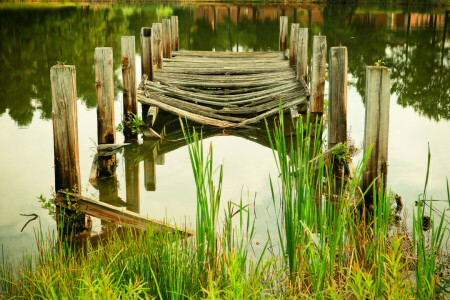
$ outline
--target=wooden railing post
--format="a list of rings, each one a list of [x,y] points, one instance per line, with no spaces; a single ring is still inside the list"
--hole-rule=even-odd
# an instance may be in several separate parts
[[[286,49],[287,43],[288,25],[288,17],[286,16],[281,16],[280,19],[280,26],[279,45],[279,50],[281,51],[285,51]]]
[[[79,193],[81,187],[80,182],[79,148],[78,141],[77,110],[76,71],[75,66],[63,65],[55,65],[50,70],[50,77],[52,96],[52,116],[53,126],[54,148],[55,191],[67,189]],[[74,233],[78,233],[82,231],[86,228],[86,220],[85,215],[57,207],[56,211],[59,232],[63,234],[67,230]],[[76,216],[76,218],[64,218],[68,223],[63,222],[62,226],[59,222],[62,211],[65,215]]]
[[[170,21],[172,43],[172,51],[179,51],[179,39],[178,20],[178,16],[171,16]]]
[[[114,89],[113,50],[109,47],[96,47],[94,55],[96,85],[97,107],[97,130],[98,144],[114,144],[116,141],[116,133],[114,115]],[[102,156],[98,158],[98,177],[109,177],[115,175],[116,163],[116,155],[110,156]]]
[[[163,65],[163,54],[162,33],[162,24],[160,23],[153,23],[152,26],[152,33],[151,37],[152,41],[152,51],[153,64],[157,66],[157,69],[162,69]]]
[[[123,87],[123,110],[124,130],[125,140],[130,141],[137,140],[137,134],[131,132],[130,128],[126,124],[131,121],[137,116],[138,111],[136,95],[137,94],[136,83],[136,76],[135,53],[135,36],[122,36],[121,41],[121,52]]]
[[[297,76],[298,80],[303,79],[306,84],[308,81],[308,28],[298,28],[297,33],[296,45],[297,51],[296,49],[297,62],[296,60],[297,68]]]
[[[297,57],[296,55],[297,51],[297,41],[299,25],[298,23],[292,23],[291,26],[290,39],[289,58],[290,66],[294,66],[296,65]]]
[[[163,50],[163,57],[166,58],[171,58],[171,53],[172,49],[171,42],[171,24],[170,19],[163,19],[162,22],[162,30]]]
[[[390,98],[390,76],[388,68],[380,66],[368,66],[366,69],[366,86],[365,97],[366,107],[365,120],[364,151],[365,155],[371,146],[372,148],[371,153],[369,157],[363,173],[362,187],[364,192],[367,190],[371,183],[375,181],[374,185],[368,190],[365,199],[366,206],[370,209],[373,204],[373,188],[375,188],[376,193],[383,192],[386,188],[387,177],[388,151],[389,120]],[[383,187],[383,191],[379,190]]]
[[[314,36],[313,43],[313,53],[312,64],[311,85],[310,108],[313,117],[317,116],[320,117],[322,116],[324,107],[324,95],[326,72],[326,57],[327,45],[325,36]]]
[[[330,50],[329,65],[329,83],[328,106],[328,150],[339,143],[345,143],[347,140],[347,67],[348,63],[347,52],[347,47],[332,47]]]

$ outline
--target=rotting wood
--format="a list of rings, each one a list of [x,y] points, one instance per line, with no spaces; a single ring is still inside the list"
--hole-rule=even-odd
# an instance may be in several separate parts
[[[148,127],[149,126],[153,126],[156,120],[156,119],[158,112],[158,108],[154,106],[151,106],[148,110],[146,118]]]
[[[173,232],[177,231],[181,233],[189,236],[193,235],[193,233],[184,229],[181,229],[169,224],[143,216],[134,212],[116,207],[112,205],[85,197],[78,194],[61,191],[59,191],[55,200],[55,204],[62,207],[68,207],[67,198],[71,201],[71,206],[78,211],[111,223],[117,225],[128,227],[134,227],[140,229],[145,230],[151,227],[156,232]]]
[[[141,50],[141,65],[142,75],[147,75],[148,79],[149,80],[153,80],[152,54],[151,27],[142,27],[141,30],[140,34]]]
[[[172,53],[171,38],[171,28],[170,19],[162,19],[162,31],[163,51],[163,57],[165,58],[169,58],[172,56],[171,51]]]
[[[317,113],[320,117],[323,113],[324,105],[324,95],[326,72],[326,57],[327,45],[325,36],[314,36],[313,43],[312,73],[311,76],[311,90],[310,109],[311,113]]]
[[[305,83],[308,82],[308,28],[298,28],[297,33],[297,41],[296,39],[297,48],[296,52],[297,60],[296,64],[297,78],[304,81]]]
[[[129,127],[128,129],[127,123],[137,116],[138,110],[136,96],[136,76],[135,53],[135,36],[122,36],[121,41],[122,66],[123,88],[123,113],[124,129],[125,141],[133,141],[137,140],[137,134],[132,132]]]
[[[171,32],[172,46],[172,51],[178,51],[179,49],[179,37],[178,20],[178,16],[171,16],[170,21]]]
[[[339,142],[344,143],[347,141],[347,63],[347,47],[333,47],[330,49],[329,70],[329,82],[328,105],[328,148],[332,147]]]
[[[388,145],[389,123],[390,95],[390,79],[389,70],[385,67],[368,66],[366,69],[366,87],[365,98],[366,102],[365,125],[364,140],[363,145],[365,155],[371,146],[372,148],[371,153],[366,164],[363,174],[362,185],[363,192],[367,190],[371,183],[375,181],[375,183],[369,190],[365,200],[366,206],[370,209],[373,202],[373,187],[378,194],[382,185],[386,190],[388,159]]]
[[[296,64],[297,59],[296,55],[297,49],[297,41],[299,25],[298,23],[292,23],[291,26],[290,40],[289,57],[290,66],[295,66]]]
[[[288,25],[288,17],[286,16],[281,16],[280,19],[280,25],[279,44],[279,50],[281,51],[285,51],[286,49],[287,43]]]
[[[153,65],[156,65],[157,69],[162,69],[163,65],[163,51],[162,30],[162,24],[160,23],[153,23],[152,26],[152,33],[151,37],[152,41],[152,53]]]

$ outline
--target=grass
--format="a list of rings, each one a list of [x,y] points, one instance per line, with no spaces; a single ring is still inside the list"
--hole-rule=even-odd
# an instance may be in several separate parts
[[[283,114],[269,135],[280,176],[270,180],[274,207],[277,214],[277,237],[268,237],[263,252],[257,256],[249,258],[255,230],[255,218],[251,204],[245,204],[242,199],[226,204],[223,224],[219,224],[221,195],[223,175],[222,166],[213,167],[213,150],[211,145],[206,153],[201,134],[184,127],[197,191],[196,236],[189,239],[177,233],[154,233],[151,228],[143,232],[119,228],[97,245],[85,242],[81,248],[67,239],[62,240],[51,234],[36,233],[39,254],[35,256],[26,255],[17,266],[7,261],[3,252],[0,268],[0,297],[30,299],[63,299],[70,298],[93,299],[141,299],[253,299],[294,298],[367,299],[386,298],[390,299],[437,298],[448,292],[448,280],[440,277],[443,238],[448,229],[443,219],[434,221],[429,232],[424,232],[422,222],[425,211],[421,204],[414,210],[412,239],[406,232],[389,225],[390,194],[374,191],[374,209],[371,215],[360,208],[361,196],[358,192],[360,179],[368,153],[357,168],[353,178],[348,181],[335,175],[330,164],[320,155],[323,147],[320,137],[320,122],[316,121],[314,131],[308,118],[297,123],[295,136],[285,137]],[[278,186],[280,191],[280,196],[275,192]],[[415,279],[416,284],[412,284],[410,277]]]

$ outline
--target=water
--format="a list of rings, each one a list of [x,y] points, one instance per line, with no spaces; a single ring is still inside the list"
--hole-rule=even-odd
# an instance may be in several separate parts
[[[37,213],[43,230],[54,229],[54,222],[36,200],[39,195],[52,196],[54,181],[49,68],[58,61],[77,66],[78,116],[82,193],[97,200],[102,195],[88,180],[96,143],[96,104],[93,61],[95,47],[113,46],[116,89],[116,123],[121,119],[122,110],[121,99],[120,37],[125,34],[139,36],[140,29],[171,15],[179,16],[180,44],[181,49],[228,51],[265,51],[278,49],[279,16],[288,15],[289,20],[310,28],[312,33],[326,35],[328,47],[343,45],[348,47],[349,60],[348,125],[357,146],[361,147],[364,124],[364,104],[365,66],[380,61],[391,69],[391,94],[388,186],[402,197],[410,208],[423,190],[425,178],[428,143],[431,149],[431,168],[427,196],[442,200],[446,199],[445,180],[450,174],[450,78],[448,19],[444,10],[423,7],[411,8],[361,7],[332,5],[299,7],[279,5],[188,4],[178,5],[81,5],[49,3],[38,4],[2,3],[0,7],[0,91],[0,138],[2,142],[0,161],[0,241],[14,258],[24,250],[33,251],[34,230],[40,226],[36,220],[19,232],[28,219],[19,213]],[[195,221],[195,187],[186,146],[165,154],[163,164],[156,164],[156,191],[146,191],[144,179],[144,163],[132,148],[119,155],[116,203],[127,202],[131,209],[155,219],[166,218],[177,224]],[[224,163],[223,203],[229,201],[238,202],[241,196],[244,202],[255,202],[258,232],[255,241],[264,245],[267,227],[273,228],[273,214],[268,178],[277,176],[273,155],[270,149],[240,137],[219,136],[206,140],[213,143],[216,164]],[[136,192],[140,199],[127,199],[127,183],[125,179],[125,162],[138,176],[138,182],[128,183],[129,193]],[[96,222],[94,228],[100,229],[100,222]],[[445,207],[446,202],[440,202],[441,209]],[[118,133],[119,143],[124,138]],[[136,66],[140,67],[139,54]]]

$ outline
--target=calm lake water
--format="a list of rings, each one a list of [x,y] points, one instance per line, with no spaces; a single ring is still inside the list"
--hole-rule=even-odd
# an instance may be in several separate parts
[[[155,167],[156,185],[152,188],[145,180],[142,147],[131,147],[118,156],[117,179],[110,181],[106,187],[89,185],[89,176],[97,139],[93,58],[95,47],[113,46],[116,87],[116,123],[120,122],[122,111],[120,52],[120,37],[126,35],[139,36],[140,28],[174,15],[179,16],[180,48],[194,50],[239,51],[265,51],[278,49],[279,16],[288,15],[289,20],[310,28],[310,36],[320,33],[327,36],[328,47],[343,45],[348,47],[349,77],[348,100],[348,127],[357,146],[361,147],[364,124],[364,105],[365,67],[380,60],[391,70],[391,91],[388,186],[402,196],[410,209],[423,189],[426,171],[428,144],[431,150],[431,165],[427,198],[446,200],[445,179],[450,176],[450,47],[448,11],[436,8],[364,7],[331,5],[319,6],[220,4],[128,5],[16,4],[0,3],[0,10],[0,129],[1,150],[0,155],[0,242],[14,258],[34,248],[34,228],[55,229],[54,221],[36,200],[39,195],[51,197],[54,185],[53,148],[49,70],[58,61],[77,66],[78,116],[82,193],[96,199],[111,192],[117,186],[117,193],[112,202],[157,219],[167,218],[173,223],[195,223],[195,186],[186,146],[160,156]],[[207,140],[213,144],[216,164],[224,163],[223,203],[234,201],[255,202],[258,232],[255,241],[263,245],[267,237],[266,228],[273,228],[273,212],[269,186],[269,173],[274,179],[277,175],[272,150],[257,143],[235,136],[218,136]],[[20,232],[27,219],[19,214],[36,213],[40,217]],[[132,169],[136,179],[132,181],[125,179],[125,164]],[[444,202],[438,202],[442,210],[449,206]],[[127,199],[127,194],[136,193],[138,197]],[[93,227],[99,231],[101,223],[97,221]],[[137,55],[137,65],[139,69],[141,58]],[[124,138],[118,133],[119,143]]]

